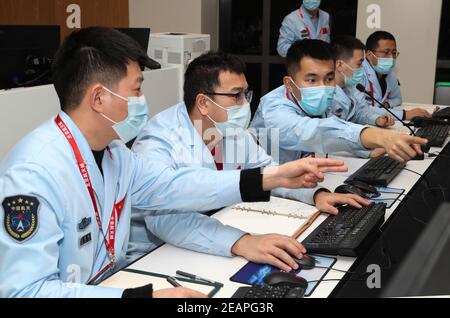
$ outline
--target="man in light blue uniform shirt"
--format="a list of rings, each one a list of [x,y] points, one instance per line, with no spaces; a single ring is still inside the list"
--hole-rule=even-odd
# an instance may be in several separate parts
[[[223,181],[227,179],[226,172],[247,169],[276,166],[276,162],[256,143],[254,138],[247,129],[250,119],[250,109],[249,104],[251,97],[245,77],[245,65],[239,58],[223,53],[210,52],[199,57],[190,64],[185,77],[185,101],[157,115],[150,121],[133,146],[133,150],[145,156],[151,161],[163,163],[183,174],[185,167],[198,168],[197,179],[209,179],[212,172],[221,171]],[[268,263],[287,271],[297,266],[284,250],[295,256],[300,251],[288,247],[297,245],[296,240],[280,235],[249,235],[238,229],[223,225],[218,221],[198,213],[162,215],[156,216],[135,209],[132,218],[132,229],[129,254],[134,258],[147,252],[163,242],[200,252],[229,257],[233,255],[242,256],[253,262]],[[288,198],[315,205],[324,212],[336,213],[335,204],[351,204],[358,207],[369,203],[359,197],[351,195],[332,194],[317,188],[291,190],[284,188],[279,188],[272,191],[272,195]],[[226,197],[233,194],[225,191],[219,195]],[[304,162],[313,162],[317,159],[304,159]],[[239,183],[234,192],[239,192]],[[204,188],[205,193],[211,191]]]
[[[371,149],[383,148],[394,159],[404,163],[422,153],[419,144],[427,144],[426,140],[400,133],[378,128],[370,128],[344,121],[334,116],[327,118],[323,118],[331,107],[336,89],[335,74],[335,59],[330,45],[320,40],[303,40],[293,44],[289,50],[286,63],[288,76],[284,77],[284,86],[279,87],[262,98],[251,127],[258,129],[258,137],[262,140],[269,140],[273,134],[279,135],[280,163],[288,162],[312,153],[324,154],[345,151],[364,157],[368,157]],[[270,155],[276,149],[269,146],[273,143],[267,141],[267,150]]]
[[[366,59],[363,64],[365,72],[365,79],[364,84],[366,91],[370,92],[372,96],[386,107],[391,109],[398,117],[404,120],[410,120],[416,117],[431,117],[431,114],[425,110],[418,108],[408,111],[404,111],[402,106],[403,102],[399,80],[394,71],[399,53],[397,50],[397,44],[395,38],[391,33],[384,31],[377,31],[368,37],[366,44],[367,53],[366,54]],[[374,107],[382,107],[375,101],[367,96],[366,99],[369,104]]]
[[[356,85],[361,84],[364,80],[364,71],[362,64],[365,59],[365,46],[361,41],[351,36],[341,36],[333,40],[333,49],[336,60],[336,91],[330,112],[337,117],[351,122],[363,125],[370,125],[385,128],[395,124],[395,118],[384,109],[377,107],[371,107],[367,104],[366,99],[364,94],[356,89]]]
[[[309,39],[317,39],[325,41],[329,43],[330,41],[330,19],[329,14],[324,11],[319,9],[322,0],[303,0],[302,6],[285,17],[282,23],[277,48],[279,55],[286,58],[287,52],[292,44],[298,40]]]
[[[112,297],[116,298],[153,297],[206,297],[198,292],[183,288],[154,291],[152,284],[134,289],[106,288],[89,285],[125,266],[130,230],[131,209],[158,210],[160,214],[176,209],[178,213],[210,209],[211,201],[220,206],[231,205],[242,201],[243,197],[234,191],[236,183],[257,185],[253,192],[258,193],[276,188],[281,184],[296,188],[308,180],[314,184],[323,177],[317,167],[294,164],[285,169],[260,173],[260,169],[245,171],[230,171],[227,178],[219,180],[217,173],[204,180],[195,180],[198,169],[185,169],[184,174],[193,176],[188,183],[175,171],[166,165],[149,161],[126,148],[125,143],[136,137],[148,120],[148,107],[141,89],[143,78],[140,65],[151,65],[151,61],[134,40],[118,31],[108,28],[87,28],[73,33],[66,39],[57,53],[53,67],[53,80],[62,108],[60,114],[32,132],[16,145],[0,165],[0,217],[2,224],[0,228],[0,297]],[[221,192],[230,192],[229,196],[220,196]]]

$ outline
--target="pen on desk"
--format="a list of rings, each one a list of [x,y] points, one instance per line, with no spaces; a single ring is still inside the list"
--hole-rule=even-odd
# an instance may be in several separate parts
[[[215,285],[223,286],[223,284],[209,279],[203,278],[193,274],[188,273],[181,271],[176,271],[176,274],[180,276],[189,278],[195,280],[202,281]]]
[[[180,285],[179,282],[173,277],[167,277],[167,281],[174,287],[176,288],[178,287],[182,287],[181,283]]]

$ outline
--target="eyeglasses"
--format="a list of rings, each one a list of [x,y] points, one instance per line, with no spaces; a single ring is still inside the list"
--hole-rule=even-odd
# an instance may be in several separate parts
[[[219,93],[207,92],[203,93],[206,95],[217,96],[224,96],[234,98],[236,102],[236,105],[242,105],[246,101],[249,103],[251,103],[253,96],[253,91],[243,91],[245,92],[233,93]]]
[[[381,51],[379,50],[374,52],[381,54],[383,58],[384,57],[388,57],[392,56],[395,60],[396,59],[399,57],[400,53],[401,52],[395,51],[385,50]]]

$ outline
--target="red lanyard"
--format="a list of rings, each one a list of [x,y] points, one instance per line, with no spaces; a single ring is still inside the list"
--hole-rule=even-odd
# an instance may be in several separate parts
[[[372,81],[369,81],[370,85],[370,89],[372,97],[372,107],[375,107],[374,92],[374,86]]]
[[[299,12],[299,14],[304,26],[309,38],[311,39],[311,33],[307,25],[306,24],[305,19],[304,21],[304,16],[302,11],[300,7]]]
[[[211,153],[214,159],[215,164],[217,169],[217,171],[223,171],[223,154],[222,143],[220,143],[211,149]]]
[[[71,146],[74,154],[82,177],[86,185],[94,208],[96,219],[99,229],[104,239],[104,243],[110,259],[110,263],[93,278],[88,283],[92,282],[105,273],[105,272],[114,267],[116,261],[114,248],[116,232],[116,210],[114,205],[109,224],[109,239],[108,241],[103,230],[101,219],[96,200],[94,191],[86,165],[80,151],[72,134],[69,129],[59,115],[54,119],[57,125],[64,135]]]
[[[308,27],[304,18],[304,15],[301,8],[299,10],[299,14],[304,26],[307,33],[309,39],[311,39],[311,33]],[[318,36],[319,39],[324,35],[328,34],[328,28],[324,27],[325,28],[321,28],[319,33]],[[317,26],[320,27],[320,25]],[[318,16],[317,18],[319,18]]]

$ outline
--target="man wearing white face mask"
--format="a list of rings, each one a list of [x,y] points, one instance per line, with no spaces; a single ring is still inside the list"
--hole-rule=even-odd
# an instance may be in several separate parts
[[[149,161],[159,162],[177,170],[182,178],[186,179],[186,188],[194,187],[199,184],[184,172],[187,167],[197,170],[196,180],[214,180],[221,184],[230,184],[234,181],[230,176],[240,170],[244,173],[265,167],[282,171],[290,165],[277,166],[276,162],[264,152],[247,129],[250,121],[250,104],[252,97],[245,76],[245,64],[238,58],[227,54],[211,52],[196,59],[190,64],[185,76],[185,101],[157,115],[150,121],[133,146],[133,150],[147,157]],[[200,252],[229,257],[237,255],[258,263],[268,263],[287,271],[297,267],[291,256],[301,257],[305,250],[296,240],[282,235],[249,235],[238,229],[223,225],[216,220],[200,214],[195,209],[189,214],[174,213],[170,215],[158,215],[158,211],[153,212],[133,211],[129,253],[131,258],[135,258],[151,250],[163,242]],[[324,189],[286,189],[285,184],[272,190],[273,195],[302,201],[309,204],[314,204],[324,212],[337,213],[334,205],[345,203],[359,207],[368,203],[360,197],[336,194],[332,194]],[[225,198],[239,196],[248,201],[269,201],[270,192],[261,193],[259,185],[255,181],[242,183],[235,179],[234,186],[224,190],[217,196]],[[326,170],[343,171],[339,162],[323,159],[300,160],[298,164],[317,165],[322,172]],[[211,198],[211,209],[217,208],[214,189],[204,187],[205,198]],[[314,188],[316,184],[304,184],[304,188]]]
[[[330,19],[329,14],[319,8],[321,4],[321,0],[303,0],[300,8],[294,11],[285,17],[282,23],[277,48],[279,55],[283,57],[286,57],[289,47],[296,41],[306,39],[318,39],[330,43]]]
[[[410,120],[416,117],[431,117],[431,114],[425,110],[419,108],[408,111],[404,111],[402,107],[403,102],[399,80],[394,72],[399,54],[395,38],[391,33],[384,31],[376,31],[367,38],[366,45],[366,59],[363,64],[365,72],[365,80],[363,84],[368,92],[370,92],[374,98],[383,103],[385,107],[390,108],[400,118],[404,120]],[[368,104],[375,108],[381,106],[372,99],[367,96],[366,100]]]
[[[314,153],[323,154],[346,151],[362,157],[368,157],[373,149],[383,148],[393,159],[403,162],[408,161],[422,153],[419,145],[426,144],[428,140],[377,128],[371,128],[351,123],[333,116],[325,118],[327,112],[332,106],[336,87],[335,74],[335,59],[332,48],[329,44],[319,40],[303,40],[293,44],[288,52],[286,64],[288,76],[284,77],[284,85],[267,94],[262,99],[251,125],[253,128],[257,129],[260,140],[270,139],[274,131],[279,132],[280,162],[288,162]],[[267,152],[270,154],[279,149],[270,149],[271,142],[267,142]]]
[[[376,107],[371,107],[367,104],[366,99],[364,94],[356,89],[356,85],[363,84],[365,75],[362,64],[365,59],[365,46],[361,41],[351,36],[341,36],[333,40],[333,49],[336,59],[336,92],[332,106],[329,112],[339,118],[355,123],[363,125],[370,125],[384,128],[394,125],[395,119],[384,109]]]

